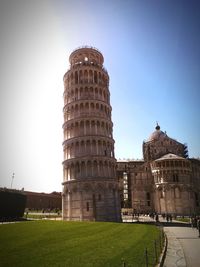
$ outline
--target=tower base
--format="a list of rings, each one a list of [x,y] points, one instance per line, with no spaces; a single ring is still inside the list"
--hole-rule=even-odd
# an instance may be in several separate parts
[[[117,182],[113,179],[95,179],[91,178],[83,181],[79,180],[74,180],[68,181],[63,183],[64,188],[63,189],[62,204],[63,210],[63,220],[74,221],[104,221],[121,222],[121,214],[120,203],[119,199],[118,186]]]

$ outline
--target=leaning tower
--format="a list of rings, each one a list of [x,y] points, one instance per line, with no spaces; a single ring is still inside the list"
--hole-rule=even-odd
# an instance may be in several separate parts
[[[90,47],[81,47],[72,52],[69,58],[70,64],[70,68],[64,76],[64,109],[63,107],[64,119],[63,130],[64,134],[63,151],[64,151],[63,172],[63,219],[68,220],[111,221],[120,221],[120,209],[119,202],[118,185],[116,177],[116,161],[114,153],[113,124],[111,120],[111,111],[109,85],[109,76],[106,70],[103,66],[104,57],[96,48]]]

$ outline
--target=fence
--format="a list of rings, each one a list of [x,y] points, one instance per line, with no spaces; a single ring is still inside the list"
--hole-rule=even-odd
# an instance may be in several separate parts
[[[155,264],[158,264],[160,260],[160,256],[162,252],[164,244],[165,238],[164,232],[162,228],[158,239],[152,240],[152,242],[150,246],[148,246],[144,247],[144,251],[143,258],[136,262],[135,263],[126,261],[126,259],[122,259],[121,267],[153,267],[157,265]]]

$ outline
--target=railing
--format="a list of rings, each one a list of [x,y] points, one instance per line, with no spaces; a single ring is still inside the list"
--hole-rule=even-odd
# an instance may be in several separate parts
[[[99,68],[107,74],[108,74],[108,72],[106,68],[101,64],[96,63],[92,62],[75,62],[77,63],[70,64],[69,68],[65,74],[72,69],[73,69],[79,66],[91,66]]]
[[[157,239],[153,240],[152,241],[151,245],[144,247],[144,253],[142,258],[138,261],[137,260],[137,264],[129,261],[124,258],[122,259],[121,263],[122,264],[118,266],[127,267],[153,267],[155,266],[162,261],[161,257],[160,256],[163,250],[165,239],[165,237],[163,229],[161,227],[161,231],[159,236]]]
[[[90,46],[84,45],[86,46],[80,46],[73,50],[72,53],[73,53],[78,50],[81,49],[87,48],[95,50],[102,55],[101,51],[95,47],[91,46]]]

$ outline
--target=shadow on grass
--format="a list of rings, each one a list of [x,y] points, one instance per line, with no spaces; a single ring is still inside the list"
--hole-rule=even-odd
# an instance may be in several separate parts
[[[178,222],[179,221],[173,222],[174,221],[170,222],[159,222],[149,221],[149,222],[147,221],[143,222],[138,221],[136,222],[130,222],[131,225],[131,223],[138,224],[145,224],[158,226],[169,227],[191,227],[191,224],[190,223]]]

